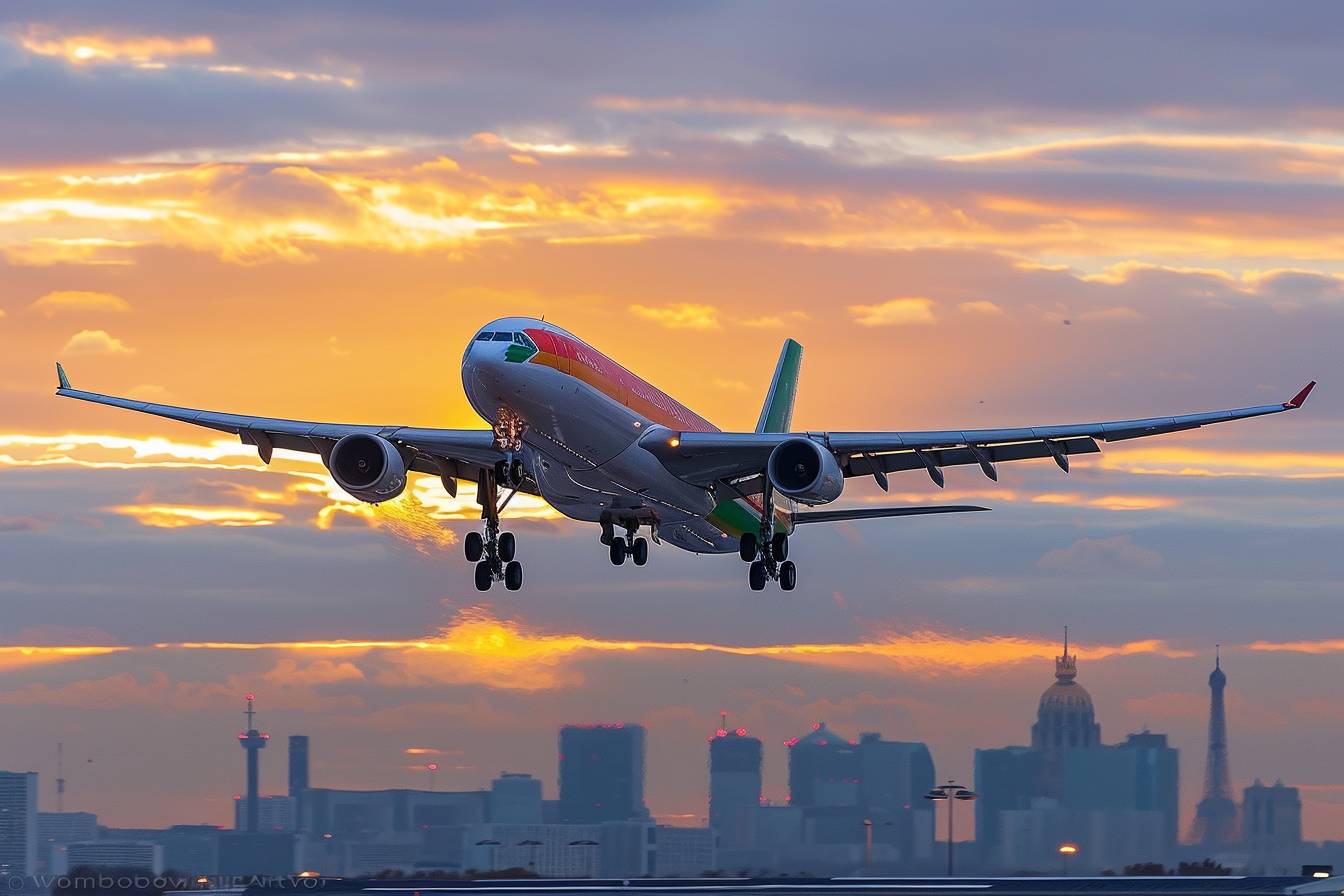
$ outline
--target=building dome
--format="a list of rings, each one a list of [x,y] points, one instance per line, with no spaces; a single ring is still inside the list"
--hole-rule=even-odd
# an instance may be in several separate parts
[[[1085,688],[1076,682],[1077,671],[1076,657],[1070,654],[1066,635],[1063,654],[1056,658],[1055,682],[1042,694],[1039,704],[1037,720],[1032,729],[1032,744],[1033,748],[1050,750],[1096,746],[1100,741],[1100,729],[1096,722],[1092,698]]]

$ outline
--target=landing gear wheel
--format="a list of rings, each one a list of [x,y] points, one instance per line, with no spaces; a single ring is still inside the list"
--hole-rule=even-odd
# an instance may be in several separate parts
[[[495,482],[499,484],[507,484],[508,480],[508,462],[504,460],[500,460],[495,463],[493,469]]]
[[[779,572],[779,576],[780,586],[783,591],[791,591],[795,588],[797,579],[796,566],[792,561],[785,561],[780,565]]]
[[[745,532],[740,536],[739,543],[739,553],[742,560],[749,563],[755,560],[757,555],[757,537],[755,533],[749,532]]]
[[[600,523],[601,527],[600,543],[605,546],[610,546],[615,537],[614,532],[614,527],[610,521],[604,521]]]
[[[525,469],[523,463],[520,459],[514,459],[509,466],[508,471],[508,480],[510,485],[514,487],[521,486],[525,477]]]
[[[617,537],[612,540],[610,547],[610,558],[613,565],[622,565],[626,559],[627,551],[627,543],[624,538]]]
[[[635,565],[642,566],[646,564],[648,560],[648,541],[643,537],[637,537],[630,548]]]
[[[754,591],[762,591],[765,587],[767,576],[766,567],[764,561],[756,560],[751,563],[749,571],[749,582],[750,588]]]
[[[516,540],[514,534],[510,532],[504,532],[499,535],[498,549],[499,559],[505,563],[513,562],[516,552]]]
[[[771,542],[771,552],[774,559],[781,562],[787,560],[788,554],[788,538],[786,533],[780,532],[773,535]]]
[[[464,547],[466,559],[470,562],[475,563],[481,560],[484,554],[484,540],[480,532],[471,531],[465,536],[464,543]]]
[[[516,591],[521,588],[523,581],[523,573],[521,565],[518,561],[511,561],[505,566],[504,575],[504,580],[506,588],[511,591]]]
[[[476,564],[474,577],[477,590],[485,592],[489,590],[493,581],[493,574],[489,561],[482,560]]]

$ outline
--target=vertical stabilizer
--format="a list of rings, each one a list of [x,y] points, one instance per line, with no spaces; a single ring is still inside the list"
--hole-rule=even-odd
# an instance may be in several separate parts
[[[794,339],[785,339],[775,371],[755,431],[759,433],[782,433],[790,430],[803,350],[802,346]]]

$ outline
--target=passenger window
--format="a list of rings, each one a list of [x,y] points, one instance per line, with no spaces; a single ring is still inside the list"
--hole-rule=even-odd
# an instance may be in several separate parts
[[[512,334],[508,332],[496,332],[493,336],[493,341],[502,342],[509,342],[512,338]]]
[[[494,335],[492,332],[484,331],[477,335],[475,341],[490,341]]]

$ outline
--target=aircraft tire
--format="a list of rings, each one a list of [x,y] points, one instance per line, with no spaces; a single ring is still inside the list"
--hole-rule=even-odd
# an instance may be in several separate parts
[[[788,537],[786,533],[780,532],[773,535],[771,545],[772,555],[776,561],[781,562],[787,560],[788,554]]]
[[[484,541],[480,532],[472,531],[467,534],[464,539],[464,548],[466,559],[470,562],[475,563],[481,560],[484,554]]]
[[[523,581],[523,571],[521,565],[518,561],[512,561],[506,564],[504,575],[506,588],[511,591],[517,591],[522,587]]]
[[[610,547],[610,559],[613,565],[620,566],[625,562],[627,551],[627,544],[624,538],[617,537],[612,540]]]
[[[784,561],[781,565],[779,570],[780,582],[780,586],[783,591],[792,591],[796,586],[797,576],[795,564],[791,561]]]
[[[482,560],[476,564],[474,576],[475,585],[478,591],[489,591],[493,582],[493,576],[489,561]]]
[[[635,565],[642,566],[646,564],[648,560],[648,541],[643,537],[637,537],[631,545],[631,552]]]
[[[767,575],[764,561],[756,560],[751,563],[749,570],[749,584],[752,591],[762,591],[765,587]]]
[[[506,563],[513,561],[516,555],[516,539],[513,533],[509,532],[504,532],[499,535],[498,550],[500,560]]]
[[[746,532],[739,538],[739,553],[742,560],[749,563],[756,559],[757,551],[757,536],[751,532]]]

